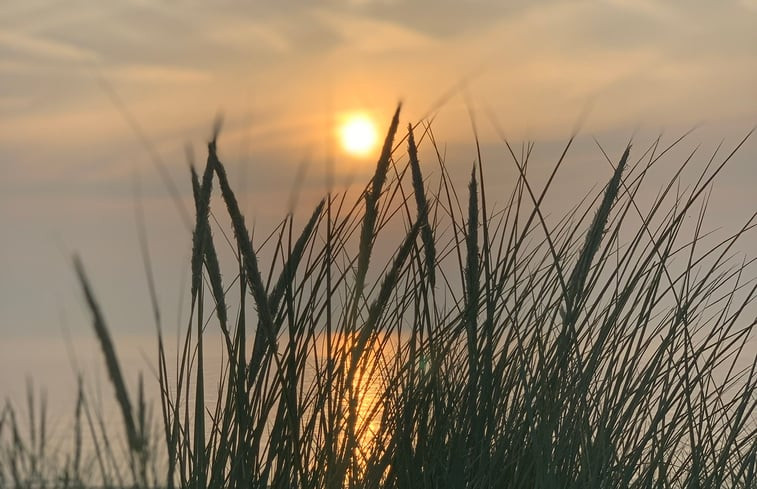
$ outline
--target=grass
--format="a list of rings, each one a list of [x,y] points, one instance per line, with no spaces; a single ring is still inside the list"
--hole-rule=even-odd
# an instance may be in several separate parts
[[[702,229],[710,188],[736,150],[722,158],[715,153],[693,187],[681,191],[680,183],[693,158],[684,161],[650,204],[638,199],[652,169],[677,143],[663,148],[659,139],[644,149],[627,146],[617,159],[608,157],[608,183],[553,223],[544,211],[544,200],[571,145],[571,139],[543,189],[535,189],[527,174],[532,144],[519,155],[504,141],[518,177],[502,209],[487,208],[484,168],[480,155],[470,177],[467,199],[459,199],[430,126],[411,126],[399,143],[399,106],[391,122],[373,178],[357,201],[349,206],[344,195],[329,195],[318,204],[300,231],[289,214],[265,243],[254,244],[213,140],[203,172],[190,168],[196,214],[191,257],[191,313],[173,375],[169,371],[148,257],[144,256],[156,319],[160,420],[152,423],[140,380],[137,405],[133,407],[106,324],[80,259],[74,262],[123,419],[126,445],[115,447],[80,385],[71,448],[62,461],[45,452],[44,417],[30,393],[28,437],[21,434],[15,408],[9,402],[0,414],[0,486],[112,487],[441,488],[748,488],[757,487],[756,363],[748,345],[755,326],[753,261],[735,259],[733,244],[753,227],[754,215],[738,232],[716,241]],[[233,233],[237,262],[231,281],[224,281],[209,217],[214,187],[219,190]],[[214,385],[205,384],[207,327],[220,329],[225,362]],[[377,264],[373,249],[378,241],[395,250],[387,264]],[[418,143],[435,149],[436,162],[419,162]],[[218,403],[209,409],[204,402],[207,388],[214,389]],[[94,440],[92,456],[81,453],[84,435]],[[233,320],[227,310],[231,295],[241,304]],[[263,266],[260,251],[265,245],[272,260]],[[683,221],[692,213],[698,217],[693,228]]]

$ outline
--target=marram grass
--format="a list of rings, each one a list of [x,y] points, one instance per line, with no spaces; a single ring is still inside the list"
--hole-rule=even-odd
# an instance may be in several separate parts
[[[550,225],[542,207],[572,138],[543,189],[536,189],[526,176],[532,145],[518,157],[506,141],[518,177],[503,210],[488,211],[481,153],[469,180],[467,199],[459,199],[429,126],[419,141],[409,125],[406,152],[394,147],[401,112],[396,108],[372,181],[352,207],[341,196],[329,195],[316,206],[300,232],[289,215],[274,235],[272,263],[262,266],[260,248],[251,237],[212,137],[203,173],[190,168],[196,214],[191,263],[191,313],[174,375],[170,375],[157,311],[160,422],[151,422],[141,383],[135,412],[104,318],[79,258],[74,262],[122,415],[127,445],[117,447],[79,384],[70,451],[53,455],[45,449],[45,415],[30,393],[28,434],[22,434],[16,408],[9,401],[0,412],[0,487],[120,487],[265,488],[757,488],[757,448],[755,356],[747,344],[753,333],[756,284],[751,261],[734,261],[733,244],[753,226],[754,215],[738,232],[714,244],[702,230],[707,192],[733,153],[707,166],[693,187],[682,193],[678,187],[687,159],[649,205],[636,198],[648,172],[669,150],[656,141],[647,148],[626,147],[613,166],[603,190]],[[238,263],[223,276],[209,219],[212,191],[219,190],[234,233]],[[214,385],[205,384],[207,328],[220,328],[225,362]],[[373,254],[378,243],[395,251],[383,268]],[[420,161],[420,144],[431,145],[437,161]],[[697,226],[688,231],[683,219],[698,208]],[[216,406],[204,406],[206,388],[217,391]],[[82,453],[83,438],[92,439],[93,453]],[[241,304],[234,315],[227,311],[230,303]]]

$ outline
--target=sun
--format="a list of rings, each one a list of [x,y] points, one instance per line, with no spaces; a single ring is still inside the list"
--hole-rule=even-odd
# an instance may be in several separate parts
[[[364,157],[370,155],[376,146],[378,139],[377,129],[372,119],[367,115],[363,113],[354,113],[345,118],[339,129],[339,136],[342,147],[348,154],[359,157]]]

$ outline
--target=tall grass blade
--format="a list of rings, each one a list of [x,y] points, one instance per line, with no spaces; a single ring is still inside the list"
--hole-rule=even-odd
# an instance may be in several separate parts
[[[275,328],[270,306],[258,265],[258,261],[234,193],[231,189],[223,166],[217,156],[215,140],[208,145],[210,164],[218,176],[222,194],[231,218],[238,247],[244,260],[245,274],[257,307],[263,332],[273,351],[275,351],[276,340],[274,334]],[[258,364],[259,359],[253,358],[253,363]]]
[[[423,179],[420,167],[417,148],[413,132],[412,124],[408,124],[408,152],[412,175],[412,179],[418,214],[417,218],[421,227],[421,236],[424,246],[426,269],[431,287],[435,287],[436,277],[436,252],[432,229],[429,223],[428,212],[429,214],[429,207],[424,187]]]
[[[93,317],[93,326],[106,362],[107,371],[114,388],[117,401],[120,409],[130,449],[135,453],[139,453],[142,448],[143,443],[137,432],[133,416],[132,408],[120,366],[112,340],[99,306],[92,291],[82,263],[76,254],[73,259],[74,267],[84,294],[88,306]]]
[[[608,219],[620,187],[622,174],[627,162],[632,146],[628,145],[625,150],[606,189],[602,200],[591,225],[586,235],[583,247],[580,253],[576,264],[569,278],[566,299],[568,315],[572,317],[575,313],[575,308],[582,298],[584,291],[584,285],[594,258],[599,249]]]
[[[368,270],[378,216],[378,204],[389,167],[394,139],[398,127],[401,104],[398,104],[387,132],[370,186],[365,195],[365,208],[360,236],[354,292],[354,303],[356,308],[364,288],[366,275]],[[357,310],[353,309],[353,320]]]
[[[470,374],[473,378],[471,383],[475,384],[475,373],[477,369],[478,350],[477,345],[477,320],[479,304],[479,293],[480,289],[478,247],[478,197],[475,166],[471,173],[469,188],[468,220],[466,238],[466,247],[467,251],[466,258],[465,277],[466,287],[464,324],[467,331]]]
[[[228,326],[227,309],[219,262],[216,252],[209,223],[209,203],[211,194],[213,169],[209,158],[203,174],[202,183],[200,183],[194,166],[190,165],[193,192],[196,211],[196,222],[193,234],[192,269],[192,293],[193,301],[199,288],[202,277],[202,263],[204,262],[208,272],[208,277],[211,287],[211,292],[216,304],[216,312],[222,332],[226,341],[227,352],[232,355],[232,341]]]

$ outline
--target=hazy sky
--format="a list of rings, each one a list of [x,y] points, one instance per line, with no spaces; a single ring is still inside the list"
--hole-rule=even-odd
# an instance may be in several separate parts
[[[549,146],[566,139],[579,115],[588,112],[581,134],[599,137],[615,150],[632,135],[676,135],[701,122],[690,147],[702,142],[706,154],[722,136],[731,148],[757,121],[757,1],[696,1],[616,0],[594,1],[497,1],[401,0],[373,1],[93,1],[9,0],[0,5],[0,398],[25,371],[38,375],[61,369],[63,326],[75,338],[89,338],[89,321],[71,270],[70,253],[81,252],[117,336],[139,338],[153,331],[136,235],[135,194],[138,186],[158,277],[159,294],[170,322],[175,320],[191,235],[179,218],[150,156],[149,146],[162,159],[186,200],[190,195],[184,147],[190,143],[200,159],[216,113],[225,113],[225,128],[219,146],[249,213],[263,227],[286,212],[291,182],[301,162],[309,162],[302,203],[324,191],[323,169],[333,122],[344,111],[365,110],[384,127],[398,99],[404,101],[403,125],[434,113],[437,136],[467,169],[473,159],[468,105],[481,115],[481,137],[487,154],[501,155],[502,148],[484,113],[492,112],[512,139],[530,138]],[[720,212],[736,201],[747,216],[755,207],[757,144],[753,140],[739,153],[723,183]],[[607,166],[591,167],[580,151],[564,178],[595,183],[607,173]],[[339,177],[369,175],[371,165],[353,161],[334,149]],[[39,370],[41,355],[50,356],[48,371]]]

